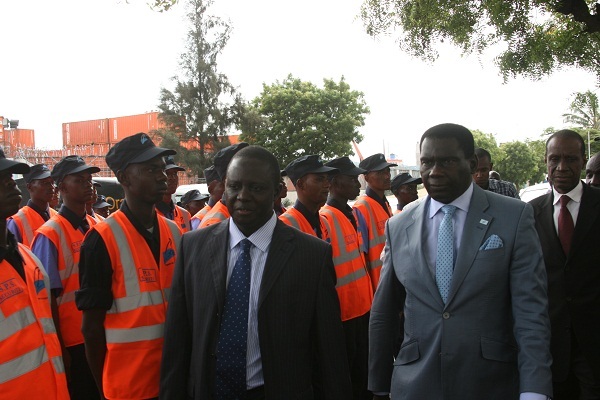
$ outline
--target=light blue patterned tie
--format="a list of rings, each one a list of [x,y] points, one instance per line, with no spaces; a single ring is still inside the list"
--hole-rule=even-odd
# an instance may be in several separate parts
[[[246,362],[247,344],[251,262],[250,251],[252,244],[247,238],[241,241],[242,250],[232,272],[227,289],[222,321],[217,345],[216,378],[216,400],[232,400],[245,398],[246,390]]]
[[[454,244],[453,223],[452,221],[453,215],[456,210],[456,206],[450,205],[444,205],[441,209],[444,213],[444,217],[439,227],[436,260],[436,283],[444,304],[446,303],[451,283],[454,263]]]

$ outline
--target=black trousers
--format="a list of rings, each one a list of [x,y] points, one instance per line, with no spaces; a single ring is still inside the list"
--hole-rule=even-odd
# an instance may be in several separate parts
[[[85,354],[85,348],[84,343],[66,348],[71,357],[70,375],[68,377],[68,388],[71,400],[82,400],[99,399],[100,397],[97,386],[87,362]]]
[[[572,334],[571,353],[571,361],[569,370],[569,374],[566,381],[562,382],[553,382],[553,389],[554,395],[553,400],[600,400],[600,378],[595,376],[593,371],[589,363],[580,349],[574,336]]]
[[[366,313],[365,315],[342,322],[345,335],[347,353],[350,370],[350,374],[353,391],[353,400],[368,400],[372,399],[372,394],[367,390],[368,378],[368,356],[369,344],[368,339],[369,317],[370,313]]]

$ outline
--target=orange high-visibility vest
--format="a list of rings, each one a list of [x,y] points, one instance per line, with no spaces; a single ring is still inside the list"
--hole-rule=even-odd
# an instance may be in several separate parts
[[[182,233],[187,232],[191,230],[190,219],[191,221],[191,215],[188,211],[181,207],[175,205],[173,213],[173,217],[172,221],[175,222],[180,229]],[[156,207],[156,213],[166,218],[166,216]]]
[[[329,233],[333,254],[333,261],[337,278],[336,287],[340,303],[342,322],[364,315],[370,310],[373,299],[373,290],[370,278],[367,272],[364,256],[360,249],[361,237],[350,221],[341,211],[334,207],[326,205],[321,208],[320,213],[328,222],[331,229]]]
[[[157,214],[160,239],[160,261],[157,265],[151,250],[143,237],[135,228],[124,213],[119,210],[101,224],[93,227],[103,239],[110,257],[113,272],[112,285],[113,303],[111,309],[107,312],[104,324],[107,348],[103,371],[103,393],[109,399],[144,399],[157,397],[159,393],[159,373],[162,351],[164,326],[168,301],[176,258],[176,250],[181,237],[181,231],[175,223]]]
[[[385,245],[385,225],[391,214],[390,209],[386,210],[374,199],[365,195],[361,195],[352,206],[360,212],[367,222],[368,230],[368,238],[364,238],[367,244],[367,264],[373,287],[376,290],[379,280],[382,264],[381,255]]]
[[[93,213],[95,214],[92,216],[90,215],[96,224],[103,221],[105,218],[97,213]]]
[[[0,264],[0,391],[4,399],[49,399],[68,400],[69,397],[60,345],[52,317],[49,294],[49,279],[41,263],[26,246],[19,244],[19,251],[22,257],[25,274],[25,282],[13,267],[4,259]]]
[[[198,228],[199,229],[218,223],[229,218],[230,216],[229,212],[226,206],[222,201],[218,201],[205,215],[200,224]]]
[[[65,347],[69,347],[85,343],[81,332],[82,320],[82,312],[78,310],[75,304],[75,291],[79,290],[79,270],[78,266],[80,255],[80,248],[85,235],[78,229],[74,229],[70,222],[58,213],[38,229],[34,241],[41,235],[45,236],[53,243],[57,250],[57,264],[63,290],[61,294],[57,299],[59,318],[59,327]],[[86,214],[86,220],[91,228],[98,223],[90,216]]]
[[[286,210],[286,212],[280,215],[279,219],[287,225],[295,228],[303,232],[311,235],[317,237],[316,233],[312,226],[300,211],[292,207],[291,207]],[[328,241],[329,235],[329,229],[327,221],[324,218],[320,217],[320,226],[322,235],[321,239]]]
[[[191,230],[192,221],[196,220],[200,221],[198,223],[197,229],[199,226],[205,216],[212,208],[213,207],[207,204],[191,218],[190,223],[190,228]]]
[[[11,217],[16,224],[21,234],[22,243],[26,246],[30,248],[37,230],[41,226],[45,223],[44,219],[39,213],[29,206],[23,206],[16,214]],[[57,214],[55,210],[49,207],[49,214],[50,218]]]

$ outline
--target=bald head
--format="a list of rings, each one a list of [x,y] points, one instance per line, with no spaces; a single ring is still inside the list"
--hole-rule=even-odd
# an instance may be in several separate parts
[[[600,152],[592,156],[587,163],[586,168],[586,181],[589,185],[600,188]]]

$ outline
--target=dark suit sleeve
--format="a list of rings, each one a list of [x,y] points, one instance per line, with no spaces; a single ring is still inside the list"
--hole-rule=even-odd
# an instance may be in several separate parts
[[[375,393],[389,393],[390,391],[392,373],[399,328],[399,316],[403,309],[405,294],[404,288],[397,278],[394,269],[391,243],[389,233],[389,222],[385,230],[386,240],[384,261],[378,286],[371,310],[369,328],[369,364],[368,389]]]
[[[327,250],[324,254],[323,268],[320,269],[319,288],[318,289],[313,331],[316,336],[318,367],[320,376],[316,385],[317,394],[316,398],[345,400],[352,398],[349,370],[344,340],[344,335],[341,320],[339,301],[331,272],[334,271],[331,246],[327,246]]]
[[[516,233],[510,269],[510,282],[511,300],[514,323],[513,332],[518,345],[518,360],[521,392],[533,392],[551,396],[552,388],[550,367],[551,359],[549,350],[550,342],[550,324],[548,314],[547,279],[543,258],[538,236],[535,230],[532,207],[527,203],[523,209]]]
[[[178,250],[178,255],[173,278],[165,327],[164,343],[161,367],[160,386],[160,400],[186,399],[191,355],[191,328],[189,324],[185,284],[185,269],[186,259],[185,248],[187,244],[186,239],[190,235],[183,235]]]

